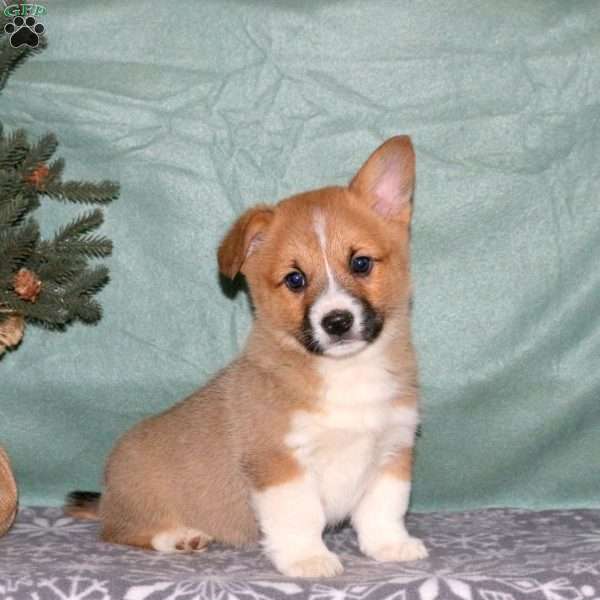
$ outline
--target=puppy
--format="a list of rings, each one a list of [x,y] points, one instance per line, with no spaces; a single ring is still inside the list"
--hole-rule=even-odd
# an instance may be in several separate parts
[[[220,271],[229,278],[245,274],[255,309],[254,324],[243,353],[204,387],[161,414],[142,421],[119,440],[106,465],[104,494],[73,492],[67,510],[75,516],[101,518],[103,540],[169,552],[201,550],[212,540],[238,546],[262,539],[267,554],[281,574],[303,577],[334,576],[344,570],[338,557],[326,547],[321,536],[325,526],[350,518],[363,552],[377,561],[406,561],[427,557],[423,543],[408,534],[403,521],[409,501],[413,445],[418,418],[417,370],[410,334],[409,236],[416,161],[409,136],[391,137],[371,155],[347,187],[330,187],[293,196],[273,206],[263,205],[249,209],[235,223],[217,250]]]

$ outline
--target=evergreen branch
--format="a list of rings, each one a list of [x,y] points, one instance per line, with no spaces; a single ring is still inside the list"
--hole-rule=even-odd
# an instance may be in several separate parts
[[[104,181],[97,183],[72,181],[60,182],[55,181],[48,184],[42,192],[54,199],[77,203],[106,204],[116,199],[119,193],[119,185],[111,181]]]
[[[50,240],[41,240],[38,224],[26,216],[39,206],[41,197],[45,196],[66,202],[104,205],[117,198],[119,193],[119,185],[110,181],[92,182],[61,181],[65,163],[63,159],[50,161],[57,147],[56,137],[52,134],[45,135],[34,144],[29,144],[25,131],[20,128],[5,137],[0,123],[0,304],[1,310],[22,314],[29,321],[54,329],[61,329],[75,318],[90,324],[99,320],[102,314],[101,306],[93,297],[108,281],[108,270],[106,266],[88,268],[88,259],[107,257],[112,251],[112,242],[104,236],[92,234],[104,222],[101,209],[89,211],[61,227]],[[25,46],[13,49],[3,27],[10,19],[0,13],[0,92],[4,87],[9,75],[29,57],[45,49],[47,39],[43,35],[36,50]],[[37,276],[42,283],[40,291],[34,301],[23,300],[14,289],[15,275],[20,268],[26,268]],[[0,319],[7,313],[1,312]]]
[[[102,309],[99,303],[94,299],[86,297],[70,308],[72,314],[85,323],[92,324],[98,322],[102,317]]]
[[[89,233],[93,230],[98,228],[102,224],[104,219],[101,209],[96,209],[86,213],[82,214],[69,223],[58,230],[54,237],[54,244],[64,242],[69,240]]]
[[[66,323],[72,318],[68,309],[60,295],[55,295],[44,292],[44,288],[42,288],[42,292],[35,303],[23,300],[14,294],[0,294],[0,301],[2,305],[11,311],[17,312],[26,318],[53,325],[61,325]]]
[[[41,240],[37,245],[35,250],[32,254],[31,260],[36,262],[38,264],[42,264],[48,260],[52,255],[53,249],[53,245],[51,241],[45,240]]]
[[[60,158],[53,161],[49,164],[49,168],[48,175],[46,179],[46,186],[60,179],[64,169],[65,163],[64,159]]]
[[[90,296],[99,291],[107,283],[109,278],[107,266],[99,266],[93,269],[87,269],[68,286],[65,290],[65,298],[71,299],[82,296]]]
[[[76,283],[68,288],[52,285],[45,282],[35,303],[20,299],[13,291],[0,291],[0,303],[4,310],[21,313],[26,319],[35,321],[46,326],[64,325],[75,319],[79,319],[87,323],[93,323],[101,319],[102,313],[99,303],[91,297],[96,292],[108,281],[108,271],[104,267],[84,274]]]
[[[16,168],[25,158],[30,149],[24,129],[18,129],[4,137],[0,143],[0,169]]]
[[[41,280],[49,284],[61,286],[69,284],[70,282],[81,275],[85,269],[87,264],[86,259],[81,257],[65,256],[55,254],[51,254],[42,260],[38,256],[25,266],[35,272]]]
[[[90,258],[100,258],[109,256],[112,252],[113,247],[112,242],[107,237],[96,235],[86,235],[76,238],[72,238],[53,244],[53,248],[57,253],[71,255],[81,255]]]
[[[1,170],[0,168],[0,195],[3,197],[12,197],[25,190],[25,184],[14,169],[7,169]]]
[[[9,227],[0,229],[0,256],[2,256],[2,261],[0,264],[0,279],[14,272],[18,266],[24,262],[32,253],[39,240],[39,228],[36,222],[30,219],[21,226],[13,227]]]
[[[27,319],[35,321],[43,325],[52,327],[64,325],[75,319],[88,323],[95,323],[102,317],[101,305],[91,297],[108,282],[108,270],[104,267],[87,271],[67,288],[50,284],[45,282],[35,303],[20,299],[12,290],[0,290],[0,304],[4,310],[21,314]]]
[[[0,229],[4,227],[11,226],[17,224],[29,210],[31,202],[29,198],[21,194],[19,194],[5,201],[0,201]]]
[[[38,143],[32,146],[25,159],[22,166],[22,177],[26,178],[29,175],[41,164],[45,164],[49,160],[56,150],[58,143],[55,135],[51,133],[48,133],[39,140]]]
[[[31,51],[31,48],[25,45],[14,49],[10,44],[8,38],[4,38],[0,46],[0,91],[4,88],[7,80],[12,71],[16,69],[19,65],[23,63]]]
[[[33,48],[23,45],[17,48],[13,48],[9,42],[9,38],[2,35],[0,43],[0,91],[3,89],[10,74],[25,62],[26,59],[31,55],[42,52],[47,46],[47,41],[45,36],[41,36],[37,47]],[[0,32],[4,34],[4,24],[0,25]]]

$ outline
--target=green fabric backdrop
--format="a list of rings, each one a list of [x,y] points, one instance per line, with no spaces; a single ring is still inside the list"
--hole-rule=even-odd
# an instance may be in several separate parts
[[[187,395],[236,353],[249,327],[249,305],[244,293],[225,295],[216,273],[215,246],[234,216],[256,201],[271,201],[308,188],[347,181],[370,152],[389,135],[409,132],[417,150],[418,180],[414,225],[415,339],[421,365],[424,424],[418,446],[414,508],[422,510],[491,506],[600,506],[600,2],[333,1],[307,2],[181,1],[51,1],[45,20],[50,48],[17,71],[0,97],[1,120],[8,126],[25,126],[31,133],[57,132],[69,178],[116,179],[122,183],[122,197],[107,210],[104,232],[115,241],[110,284],[100,295],[106,315],[97,327],[76,326],[60,335],[29,327],[22,347],[0,359],[0,439],[12,453],[25,504],[56,503],[72,488],[98,488],[103,461],[116,437],[133,423]],[[49,203],[42,217],[49,231],[77,210]]]

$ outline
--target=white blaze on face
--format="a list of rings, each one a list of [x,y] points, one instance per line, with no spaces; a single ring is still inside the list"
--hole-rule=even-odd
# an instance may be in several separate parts
[[[344,290],[336,280],[327,256],[326,217],[320,210],[316,210],[313,219],[313,225],[323,257],[327,281],[324,291],[316,300],[309,311],[309,318],[315,339],[323,350],[324,355],[335,356],[344,356],[356,353],[368,344],[362,339],[361,332],[363,321],[363,310],[359,301]],[[353,316],[353,324],[343,340],[332,339],[330,335],[323,329],[322,322],[323,318],[332,311],[349,311]]]

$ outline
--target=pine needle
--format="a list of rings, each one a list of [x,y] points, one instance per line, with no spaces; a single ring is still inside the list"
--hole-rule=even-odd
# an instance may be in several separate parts
[[[62,254],[68,254],[85,256],[89,258],[101,258],[109,256],[112,252],[113,247],[112,242],[106,237],[98,235],[87,235],[76,238],[70,239],[53,244],[53,247],[56,252]]]
[[[17,227],[4,228],[0,230],[0,255],[2,258],[0,265],[0,277],[15,269],[31,255],[39,239],[39,228],[36,222],[30,219],[25,223]]]
[[[21,168],[22,170],[22,177],[26,177],[32,173],[39,165],[47,163],[56,150],[58,143],[55,135],[51,133],[48,133],[39,140],[38,143],[32,146],[26,156]]]
[[[47,185],[60,179],[64,170],[65,164],[64,159],[60,158],[53,161],[49,164],[49,170],[47,178]]]
[[[29,146],[27,142],[26,135],[23,129],[18,129],[1,140],[0,145],[0,169],[14,168],[24,160],[29,150]]]
[[[91,324],[98,322],[102,316],[102,309],[99,303],[95,300],[91,298],[87,298],[83,301],[79,302],[71,308],[74,315],[84,323]]]
[[[1,202],[0,203],[0,228],[7,227],[16,224],[25,214],[28,210],[30,205],[30,199],[21,194],[18,194],[11,199]]]
[[[66,182],[53,182],[48,184],[44,191],[45,194],[54,199],[76,203],[99,204],[106,204],[116,199],[119,193],[119,185],[110,181],[103,181],[99,183],[68,181]]]
[[[58,230],[54,237],[54,242],[55,244],[67,241],[89,233],[102,225],[104,219],[102,211],[100,209],[96,209],[79,216],[69,223]]]

